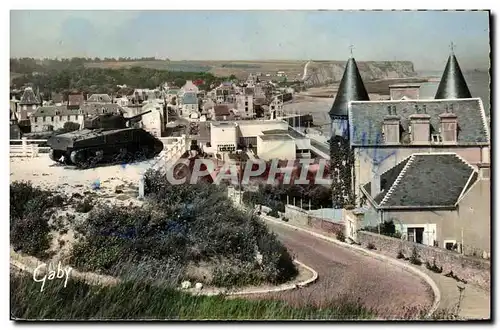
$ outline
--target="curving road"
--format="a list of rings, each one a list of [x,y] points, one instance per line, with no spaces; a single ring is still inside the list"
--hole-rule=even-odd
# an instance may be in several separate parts
[[[292,291],[271,294],[272,298],[284,300],[296,306],[304,305],[309,302],[316,306],[324,306],[331,300],[341,297],[341,299],[359,299],[366,307],[374,309],[378,315],[387,318],[411,317],[418,310],[428,311],[432,304],[433,296],[431,288],[419,277],[409,272],[391,265],[321,239],[300,231],[276,224],[266,222],[271,229],[297,259],[316,270],[319,276],[317,282],[307,287]]]

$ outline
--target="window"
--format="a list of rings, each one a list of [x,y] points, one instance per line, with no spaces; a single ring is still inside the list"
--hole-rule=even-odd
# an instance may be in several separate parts
[[[444,240],[444,247],[448,250],[454,250],[454,249],[456,245],[456,240]]]
[[[422,227],[408,227],[407,229],[407,233],[408,241],[421,244],[423,243],[423,238],[424,228]]]
[[[442,134],[443,140],[448,142],[452,142],[456,141],[456,135],[457,127],[456,123],[442,123]]]
[[[70,115],[67,115],[67,121],[70,121]]]
[[[435,143],[439,143],[443,142],[442,136],[438,134],[434,134],[430,137],[432,138],[432,142]]]

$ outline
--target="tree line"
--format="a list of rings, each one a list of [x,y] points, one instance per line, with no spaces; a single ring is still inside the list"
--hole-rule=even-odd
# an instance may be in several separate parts
[[[39,74],[34,75],[30,72],[14,78],[11,83],[11,87],[20,89],[29,85],[39,89],[44,96],[44,99],[49,99],[52,92],[67,94],[75,90],[87,94],[102,93],[111,94],[124,93],[118,85],[127,85],[129,89],[138,88],[155,88],[167,82],[181,88],[186,82],[186,80],[200,80],[204,83],[198,86],[202,90],[206,90],[210,89],[211,85],[217,85],[233,77],[217,77],[210,73],[203,72],[168,71],[142,67],[122,68],[115,69],[107,68],[87,68],[82,65],[76,65],[67,67],[60,69],[52,69]]]

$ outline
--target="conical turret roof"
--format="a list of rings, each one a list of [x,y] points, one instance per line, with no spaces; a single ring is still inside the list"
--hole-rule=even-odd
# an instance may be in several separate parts
[[[332,119],[339,116],[348,117],[348,101],[368,101],[369,97],[363,82],[354,58],[349,58],[346,65],[335,99],[329,114]]]
[[[470,98],[472,97],[455,55],[452,53],[448,59],[446,66],[437,90],[435,97],[435,99],[455,99]]]

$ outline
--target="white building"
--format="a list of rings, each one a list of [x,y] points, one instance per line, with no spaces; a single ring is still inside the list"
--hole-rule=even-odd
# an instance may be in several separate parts
[[[78,109],[69,109],[65,106],[47,106],[45,107],[39,107],[30,117],[31,128],[31,132],[44,132],[52,130],[56,130],[62,128],[66,122],[71,122],[75,123],[80,124],[84,121],[84,115],[82,110]]]
[[[290,127],[287,122],[279,120],[254,120],[249,121],[215,122],[211,123],[211,146],[218,151],[231,151],[236,150],[242,147],[252,148],[257,147],[257,156],[265,160],[274,159],[280,159],[293,160],[297,158],[306,158],[310,157],[310,139],[296,131]]]
[[[186,118],[191,117],[194,113],[199,116],[199,108],[198,99],[196,94],[192,92],[188,92],[183,94],[180,100],[179,109],[179,115]]]
[[[284,160],[296,160],[296,145],[294,139],[290,135],[278,134],[271,134],[269,135],[262,135],[258,136],[257,141],[257,153],[258,157],[267,161],[275,159]]]
[[[276,95],[272,100],[269,105],[269,109],[272,120],[278,117],[283,115],[283,104],[282,95]]]
[[[162,112],[162,107],[156,107],[155,104],[148,104],[142,109],[145,111],[151,110],[151,112],[142,116],[141,123],[142,128],[147,131],[151,133],[154,137],[162,137],[162,129],[164,126],[164,122]]]
[[[240,95],[236,95],[236,108],[243,118],[254,118],[255,114],[254,112],[253,101],[253,95],[248,95],[238,94]]]
[[[193,93],[197,94],[199,93],[199,89],[191,80],[187,80],[185,84],[181,89],[180,93],[182,94],[189,93]]]
[[[211,145],[215,150],[223,152],[230,151],[235,151],[237,147],[238,137],[238,125],[234,122],[215,122],[211,124],[211,132],[210,130],[211,138]]]

